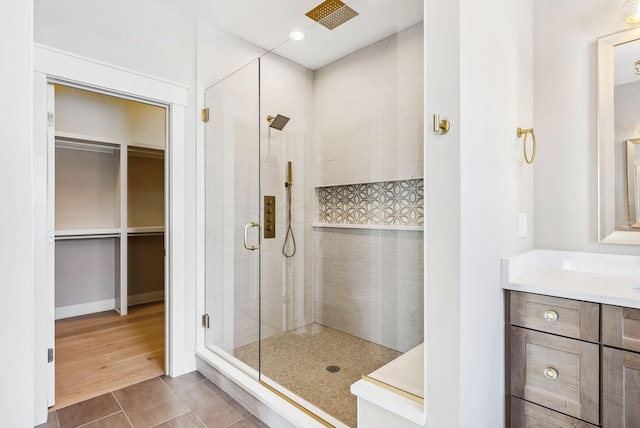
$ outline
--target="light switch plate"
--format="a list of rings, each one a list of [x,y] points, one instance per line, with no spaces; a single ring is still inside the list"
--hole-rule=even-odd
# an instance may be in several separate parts
[[[527,213],[519,213],[518,220],[519,227],[518,228],[518,234],[519,238],[526,238],[527,236],[528,231],[527,226]]]

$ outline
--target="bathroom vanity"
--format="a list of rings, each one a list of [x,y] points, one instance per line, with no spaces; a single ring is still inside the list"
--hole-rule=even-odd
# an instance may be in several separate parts
[[[502,259],[502,280],[505,297],[506,326],[505,337],[506,350],[505,391],[507,425],[513,428],[526,427],[605,427],[640,426],[640,338],[640,257],[537,250]]]

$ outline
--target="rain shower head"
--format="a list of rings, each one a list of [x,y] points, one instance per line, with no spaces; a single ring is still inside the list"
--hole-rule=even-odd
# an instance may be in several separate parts
[[[267,120],[269,121],[269,127],[274,129],[281,130],[283,129],[290,119],[291,118],[278,114],[275,117],[270,115],[267,116]]]
[[[359,14],[340,0],[326,0],[305,14],[306,16],[322,25],[328,29],[331,30],[351,19]]]

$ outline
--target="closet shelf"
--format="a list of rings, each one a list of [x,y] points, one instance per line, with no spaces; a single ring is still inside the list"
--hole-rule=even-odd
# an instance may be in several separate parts
[[[165,230],[164,226],[153,226],[149,227],[131,227],[127,228],[127,234],[132,235],[138,235],[159,234],[163,234]]]
[[[55,234],[56,240],[85,239],[108,238],[118,238],[122,235],[120,229],[116,228],[94,228],[92,229],[70,229],[56,230]]]
[[[385,230],[408,231],[416,231],[420,232],[424,231],[424,226],[395,225],[375,224],[360,224],[328,223],[313,223],[313,228],[332,228],[355,229],[378,230]]]
[[[124,147],[147,149],[151,150],[153,152],[162,152],[163,150],[157,146],[141,143],[120,140],[91,135],[87,135],[69,132],[57,131],[56,130],[55,135],[56,140],[62,140],[62,145],[71,143],[91,145],[100,145],[111,146],[115,148]]]

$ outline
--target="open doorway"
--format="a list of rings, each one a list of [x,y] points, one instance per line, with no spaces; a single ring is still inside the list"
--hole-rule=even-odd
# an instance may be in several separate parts
[[[63,85],[49,85],[49,92],[53,132],[49,132],[48,167],[49,230],[54,230],[54,244],[49,256],[54,271],[52,280],[55,293],[55,408],[61,408],[165,373],[165,207],[166,201],[165,160],[167,109],[161,105],[155,105]]]
[[[161,107],[165,115],[165,177],[164,290],[164,372],[171,377],[186,373],[195,369],[195,357],[188,342],[186,320],[196,315],[185,307],[185,259],[185,210],[182,194],[186,172],[184,156],[185,138],[185,110],[187,103],[187,86],[167,81],[37,44],[33,50],[34,64],[33,107],[34,113],[33,146],[33,190],[34,310],[35,360],[34,373],[35,383],[34,410],[36,424],[46,422],[48,407],[55,405],[55,286],[55,224],[50,223],[49,207],[55,207],[54,201],[49,201],[49,187],[55,178],[48,177],[55,172],[49,169],[49,152],[55,145],[55,112],[54,97],[49,95],[53,85],[64,86]],[[120,299],[128,294],[120,292],[118,306],[121,310],[130,307]]]

